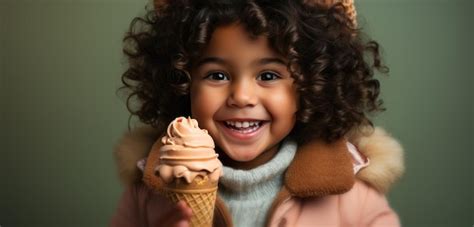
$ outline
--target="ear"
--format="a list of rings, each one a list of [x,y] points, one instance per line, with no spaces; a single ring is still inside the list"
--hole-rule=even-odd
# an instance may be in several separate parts
[[[355,7],[354,0],[304,0],[303,3],[307,5],[313,6],[317,6],[316,5],[325,7],[329,8],[335,5],[336,4],[341,4],[344,8],[344,10],[348,18],[350,19],[352,28],[356,28],[357,26],[357,18],[356,20],[357,15]]]

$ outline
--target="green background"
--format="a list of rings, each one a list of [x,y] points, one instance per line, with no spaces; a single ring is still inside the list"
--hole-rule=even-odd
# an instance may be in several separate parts
[[[0,0],[0,105],[1,111],[0,182],[0,223],[1,227],[24,226],[105,226],[114,210],[122,189],[118,181],[112,156],[112,148],[127,126],[128,113],[122,98],[115,94],[120,84],[120,77],[125,68],[125,60],[121,53],[121,40],[132,18],[143,13],[146,1],[54,0]],[[377,121],[404,144],[407,173],[389,194],[391,204],[401,217],[404,226],[469,226],[473,225],[473,108],[472,93],[473,41],[474,3],[469,0],[361,0],[357,2],[360,24],[371,36],[382,44],[384,57],[391,70],[390,76],[381,76],[383,98],[388,111],[378,116]]]

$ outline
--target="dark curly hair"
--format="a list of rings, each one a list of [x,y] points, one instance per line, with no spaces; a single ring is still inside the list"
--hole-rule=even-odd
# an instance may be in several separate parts
[[[342,4],[328,6],[321,4],[308,4],[306,0],[173,0],[168,2],[156,3],[153,9],[147,11],[145,16],[134,18],[123,40],[125,45],[123,50],[129,62],[129,67],[122,76],[123,88],[128,91],[127,108],[131,113],[130,117],[137,115],[142,122],[150,125],[162,132],[170,121],[179,116],[191,116],[189,94],[190,76],[193,60],[197,58],[210,39],[216,27],[237,22],[241,23],[252,36],[265,35],[273,48],[288,59],[288,66],[300,95],[300,108],[297,113],[297,122],[290,134],[300,144],[315,138],[320,138],[330,142],[342,137],[351,130],[363,126],[372,125],[368,116],[372,113],[384,110],[379,95],[379,81],[373,78],[375,69],[386,74],[388,68],[382,64],[378,43],[374,41],[367,41],[361,30],[354,27]],[[136,109],[130,108],[133,103],[138,104]]]

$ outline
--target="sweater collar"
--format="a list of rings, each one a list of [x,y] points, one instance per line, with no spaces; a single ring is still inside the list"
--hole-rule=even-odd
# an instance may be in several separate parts
[[[283,176],[284,173],[295,156],[297,145],[295,141],[285,140],[274,157],[266,163],[250,170],[235,169],[230,167],[224,166],[223,168],[224,174],[218,182],[223,186],[229,190],[236,192],[245,191],[249,191],[250,188],[261,187],[268,183],[272,186],[271,182]]]

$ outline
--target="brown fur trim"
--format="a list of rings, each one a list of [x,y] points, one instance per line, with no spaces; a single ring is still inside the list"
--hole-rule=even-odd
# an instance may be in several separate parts
[[[160,147],[162,147],[162,144],[160,140],[157,140],[152,147],[150,151],[146,161],[146,165],[143,174],[143,180],[148,187],[158,192],[163,186],[163,182],[160,177],[156,176],[155,171],[156,166],[160,165],[159,164]]]
[[[316,141],[306,144],[299,148],[285,175],[285,184],[291,194],[297,197],[316,197],[334,194],[341,194],[351,189],[355,181],[352,166],[352,160],[347,148],[345,138],[330,144],[321,141]]]
[[[404,156],[403,149],[399,142],[381,128],[377,127],[375,129],[365,128],[362,129],[362,133],[358,133],[351,135],[349,139],[358,149],[363,154],[370,159],[370,165],[362,170],[357,174],[357,178],[371,185],[379,191],[384,193],[388,192],[390,188],[403,174],[405,169],[404,164]]]
[[[117,166],[119,174],[120,181],[125,185],[130,185],[134,183],[139,182],[141,177],[141,173],[136,164],[138,160],[145,158],[148,154],[150,150],[151,146],[157,138],[157,134],[155,130],[151,127],[147,126],[141,126],[126,132],[123,136],[118,142],[114,150],[114,156]]]

